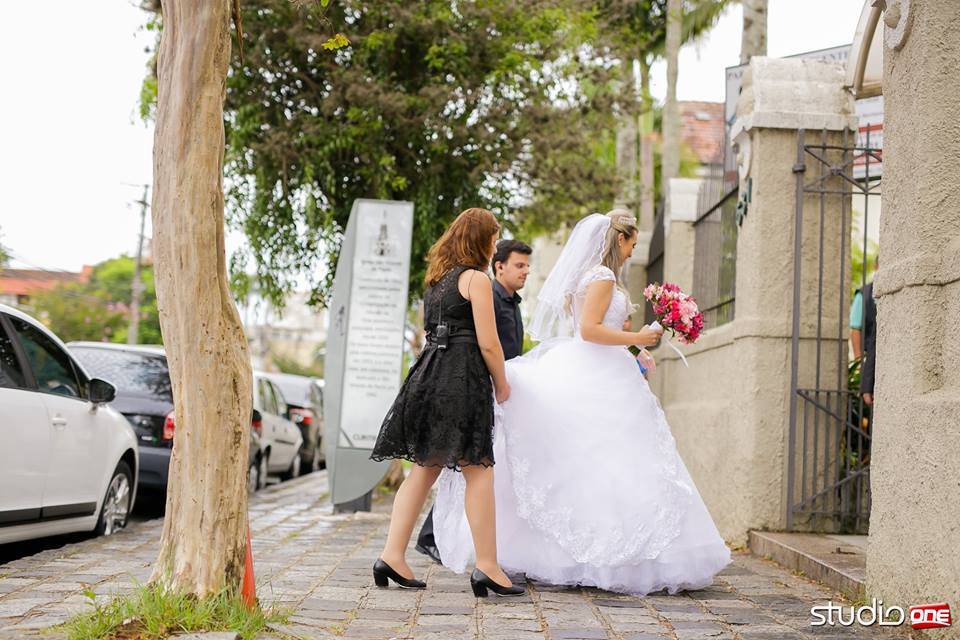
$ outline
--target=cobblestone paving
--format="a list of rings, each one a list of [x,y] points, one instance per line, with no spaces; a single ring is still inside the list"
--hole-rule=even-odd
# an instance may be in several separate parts
[[[271,487],[257,495],[249,507],[260,601],[282,605],[293,611],[287,624],[273,628],[263,638],[451,639],[520,640],[601,640],[708,639],[783,640],[811,638],[909,637],[895,628],[811,628],[809,611],[812,604],[843,601],[839,594],[741,551],[708,589],[671,596],[662,594],[638,598],[587,588],[561,588],[530,582],[526,596],[509,599],[478,599],[472,596],[466,575],[457,575],[410,550],[409,561],[415,572],[429,583],[426,590],[377,589],[372,582],[371,567],[385,540],[390,499],[377,500],[373,514],[333,515],[327,500],[327,480],[325,471]],[[148,578],[161,531],[161,520],[139,523],[111,537],[93,539],[0,565],[0,639],[58,636],[49,629],[90,605],[82,590],[89,588],[102,597],[125,592]],[[209,638],[231,638],[232,634],[209,634]]]

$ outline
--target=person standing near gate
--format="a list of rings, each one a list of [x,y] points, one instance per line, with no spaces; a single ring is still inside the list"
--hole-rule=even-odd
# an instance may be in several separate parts
[[[855,293],[850,313],[851,340],[855,359],[863,357],[861,365],[861,377],[860,390],[866,405],[873,405],[873,397],[876,361],[876,305],[872,294],[873,283],[872,281]],[[879,268],[879,256],[875,256],[874,261],[874,272]]]
[[[865,404],[872,406],[874,401],[873,395],[874,389],[876,365],[876,331],[877,327],[876,306],[872,291],[874,283],[870,282],[863,288],[864,310],[863,347],[864,355],[861,372],[861,391]]]
[[[532,247],[520,241],[511,239],[503,239],[498,242],[491,264],[495,278],[492,285],[497,333],[504,353],[505,361],[522,355],[524,330],[519,306],[522,299],[518,292],[524,286],[529,272]],[[432,507],[417,537],[416,550],[438,562],[442,562],[434,539],[433,512]]]

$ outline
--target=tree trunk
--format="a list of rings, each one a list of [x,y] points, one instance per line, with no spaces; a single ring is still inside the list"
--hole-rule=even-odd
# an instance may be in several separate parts
[[[241,322],[227,284],[224,238],[224,204],[222,176],[224,146],[223,105],[230,50],[231,0],[162,0],[163,29],[158,57],[158,97],[154,152],[154,192],[152,206],[156,291],[176,410],[174,442],[161,547],[151,580],[174,590],[203,597],[225,588],[238,588],[243,577],[247,518],[245,478],[247,465],[252,396],[251,364]]]
[[[633,78],[632,64],[628,65],[625,61],[622,76],[623,89],[621,93],[625,109],[617,124],[616,151],[617,174],[621,182],[619,192],[614,201],[614,207],[627,209],[636,212],[639,206],[638,160],[639,156],[637,143],[639,118],[642,111],[642,99],[635,87],[636,83]]]
[[[752,56],[764,56],[767,52],[767,0],[742,0],[743,14],[743,20],[740,64],[747,64]]]
[[[639,117],[640,157],[640,171],[639,190],[640,210],[639,225],[645,230],[652,229],[655,210],[654,160],[653,145],[653,100],[650,91],[650,66],[644,53],[640,59],[641,95],[642,110]]]
[[[667,91],[664,108],[662,125],[663,133],[661,191],[666,203],[665,212],[669,212],[669,185],[670,179],[677,176],[679,169],[679,134],[680,130],[679,113],[676,95],[676,88],[678,72],[678,56],[681,43],[681,29],[683,17],[683,0],[668,0],[667,10],[666,45],[667,73]]]

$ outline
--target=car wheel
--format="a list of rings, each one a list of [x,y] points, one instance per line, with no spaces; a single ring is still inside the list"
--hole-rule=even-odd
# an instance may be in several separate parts
[[[259,469],[258,478],[259,484],[257,488],[262,489],[267,486],[268,468],[268,453],[265,453],[259,457]]]
[[[248,470],[247,486],[248,494],[253,494],[260,488],[260,470],[258,461],[255,459],[250,462]]]
[[[301,449],[301,454],[300,456],[301,460],[300,471],[301,475],[306,475],[312,473],[315,469],[314,465],[315,459],[315,451],[312,457],[307,449]]]
[[[281,480],[289,480],[297,477],[300,475],[301,459],[301,452],[298,450],[294,457],[288,470],[281,475]]]
[[[321,440],[313,450],[313,459],[310,465],[310,472],[319,471],[327,468],[327,462],[323,455],[323,440]]]
[[[111,479],[104,498],[95,532],[98,535],[110,535],[126,526],[132,503],[132,472],[126,462],[121,461],[117,466]]]

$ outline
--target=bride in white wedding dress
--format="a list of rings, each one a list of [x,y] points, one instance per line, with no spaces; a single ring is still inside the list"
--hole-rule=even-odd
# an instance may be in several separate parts
[[[539,295],[529,333],[542,343],[529,354],[506,363],[512,397],[496,409],[494,456],[498,556],[504,568],[550,584],[593,586],[612,591],[641,595],[665,589],[671,593],[710,586],[714,575],[730,562],[729,553],[679,455],[661,408],[626,345],[653,343],[659,335],[647,327],[635,333],[623,329],[632,309],[618,276],[636,241],[637,226],[629,212],[590,215],[577,224]],[[473,546],[464,512],[462,475],[444,470],[439,483],[434,518],[436,540],[444,565],[460,573],[472,563]]]

